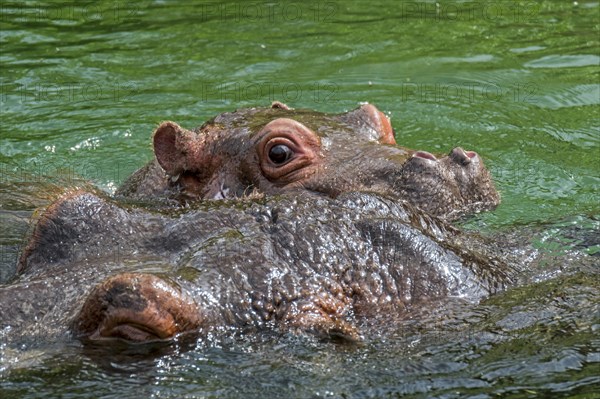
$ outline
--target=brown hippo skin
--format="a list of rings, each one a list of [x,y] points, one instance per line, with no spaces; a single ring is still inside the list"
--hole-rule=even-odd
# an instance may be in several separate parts
[[[494,208],[500,200],[489,173],[477,153],[456,148],[440,159],[425,151],[415,151],[397,146],[389,119],[373,105],[367,104],[346,113],[333,115],[304,110],[294,110],[276,101],[271,108],[252,108],[219,115],[193,131],[186,130],[173,122],[164,122],[154,131],[153,140],[155,159],[130,177],[117,191],[117,196],[142,199],[155,198],[175,198],[179,200],[236,198],[256,193],[271,194],[303,190],[319,193],[335,198],[339,193],[354,191],[371,191],[406,200],[435,216],[453,219],[471,213]]]
[[[385,316],[385,325],[409,316],[425,304],[452,297],[475,301],[502,288],[510,279],[512,266],[496,254],[494,246],[475,235],[463,233],[405,202],[372,193],[341,193],[336,199],[308,192],[233,201],[198,201],[183,208],[154,208],[125,206],[101,194],[77,191],[62,197],[41,214],[30,240],[21,257],[18,278],[9,285],[0,286],[0,330],[4,343],[18,345],[23,339],[38,343],[76,336],[84,341],[124,340],[130,342],[162,341],[178,337],[234,330],[248,332],[269,330],[313,333],[318,336],[359,340],[365,331],[362,327]]]

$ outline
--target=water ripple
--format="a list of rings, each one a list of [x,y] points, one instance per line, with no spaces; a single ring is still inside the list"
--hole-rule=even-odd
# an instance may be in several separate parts
[[[531,61],[525,64],[526,67],[535,68],[564,68],[575,67],[596,66],[600,66],[600,57],[596,55],[588,54],[582,55],[549,55],[536,60]]]

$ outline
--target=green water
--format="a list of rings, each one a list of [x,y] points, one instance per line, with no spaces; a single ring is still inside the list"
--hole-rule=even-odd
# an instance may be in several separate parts
[[[493,233],[531,227],[539,234],[533,244],[552,255],[576,248],[590,255],[599,252],[600,182],[600,5],[594,1],[482,2],[325,1],[313,2],[198,2],[142,1],[131,4],[120,1],[94,2],[1,2],[0,28],[0,178],[3,186],[0,240],[10,259],[24,229],[12,226],[13,219],[32,210],[18,190],[32,180],[42,182],[57,174],[88,179],[112,192],[126,176],[151,158],[149,135],[159,122],[171,119],[190,129],[219,113],[247,106],[265,106],[278,99],[293,107],[340,113],[370,101],[391,116],[400,145],[443,153],[458,145],[482,154],[496,181],[504,202],[498,209],[466,222],[466,227]],[[522,288],[453,318],[456,325],[427,332],[410,330],[373,340],[359,348],[348,348],[291,337],[256,342],[236,341],[224,346],[204,346],[191,350],[175,350],[158,357],[100,363],[74,343],[33,353],[0,384],[0,396],[133,397],[143,394],[150,397],[397,397],[405,394],[424,397],[532,397],[538,394],[591,397],[600,384],[598,273],[590,272],[543,283],[537,289]],[[597,255],[581,261],[597,272]],[[565,288],[560,302],[552,284]],[[556,294],[553,300],[535,293],[541,290]]]

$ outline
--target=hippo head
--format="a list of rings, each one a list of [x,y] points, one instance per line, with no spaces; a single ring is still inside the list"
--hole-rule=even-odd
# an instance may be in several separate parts
[[[456,147],[446,156],[439,159],[432,154],[424,151],[414,152],[412,156],[403,166],[399,177],[395,181],[394,189],[404,198],[429,213],[449,219],[453,219],[469,213],[492,209],[499,204],[500,198],[489,173],[478,154],[472,151],[464,151],[461,147]]]
[[[153,142],[156,159],[167,174],[171,183],[184,198],[217,199],[239,197],[254,193],[276,194],[297,190],[306,190],[334,197],[341,193],[351,191],[373,191],[407,200],[434,215],[450,218],[469,212],[491,209],[499,203],[499,196],[481,159],[475,152],[455,148],[449,155],[438,158],[431,154],[397,146],[389,119],[373,105],[366,104],[345,114],[331,115],[299,110],[295,111],[276,101],[270,109],[255,108],[222,114],[193,131],[186,130],[173,122],[163,122],[154,133]]]

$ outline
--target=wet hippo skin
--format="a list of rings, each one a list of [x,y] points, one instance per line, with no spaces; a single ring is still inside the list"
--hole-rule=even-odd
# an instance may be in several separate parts
[[[386,323],[400,320],[416,308],[449,296],[475,301],[502,288],[509,282],[513,267],[497,255],[493,245],[474,235],[464,233],[402,201],[372,193],[344,193],[332,198],[309,193],[240,200],[235,202],[211,201],[198,202],[185,208],[157,209],[124,206],[107,197],[87,192],[74,192],[61,198],[43,213],[21,258],[19,282],[0,288],[0,328],[10,332],[5,339],[29,333],[33,324],[45,321],[37,330],[47,339],[55,334],[73,335],[86,341],[121,340],[136,342],[168,340],[183,334],[204,335],[211,331],[232,328],[247,331],[271,330],[310,333],[322,337],[360,340],[362,324],[386,314]]]

